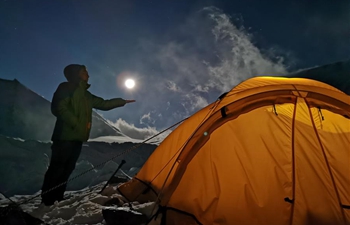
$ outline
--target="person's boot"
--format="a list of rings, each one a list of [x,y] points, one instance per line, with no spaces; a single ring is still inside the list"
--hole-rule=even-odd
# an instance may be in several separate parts
[[[44,195],[40,197],[42,197],[41,203],[45,205],[45,206],[49,206],[54,205],[55,199],[51,198],[53,197],[47,194]]]
[[[63,196],[57,199],[58,202],[64,201],[68,199],[68,197]]]
[[[46,206],[50,206],[54,205],[54,202],[56,201],[50,200],[42,200],[42,202],[40,202]]]

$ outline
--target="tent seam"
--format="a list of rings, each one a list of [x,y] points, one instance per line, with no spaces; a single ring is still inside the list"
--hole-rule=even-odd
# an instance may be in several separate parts
[[[316,127],[315,126],[315,122],[309,105],[307,100],[305,98],[306,105],[307,103],[310,119],[312,123],[314,131],[320,146],[329,174],[330,175],[334,190],[336,194],[341,212],[342,216],[343,216],[344,224],[346,224],[347,219],[344,211],[342,205],[336,183],[335,182],[333,174],[329,163],[327,157],[322,143],[318,132]]]
[[[293,224],[294,212],[295,206],[294,208],[295,202],[295,142],[295,120],[297,107],[297,103],[298,97],[297,97],[294,104],[294,108],[292,124],[292,194],[293,202],[291,212],[291,216],[290,225]]]

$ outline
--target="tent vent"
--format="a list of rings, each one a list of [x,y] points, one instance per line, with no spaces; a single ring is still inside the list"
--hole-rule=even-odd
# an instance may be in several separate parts
[[[342,208],[346,209],[350,209],[350,205],[342,205],[341,204]]]
[[[226,106],[225,106],[221,108],[221,114],[223,118],[227,116],[226,111]]]
[[[283,199],[285,200],[285,201],[292,204],[294,201],[295,200],[290,199],[287,197]]]

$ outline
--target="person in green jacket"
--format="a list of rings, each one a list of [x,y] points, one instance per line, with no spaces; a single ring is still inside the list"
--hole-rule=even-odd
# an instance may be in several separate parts
[[[74,169],[82,148],[82,144],[88,140],[90,134],[92,118],[92,108],[103,110],[110,110],[115,108],[124,106],[125,104],[135,102],[135,100],[125,100],[121,98],[115,98],[107,100],[92,94],[87,90],[90,86],[88,83],[89,76],[85,66],[77,64],[72,64],[65,67],[64,74],[68,82],[64,82],[60,84],[54,94],[51,105],[51,110],[56,119],[54,130],[52,135],[51,158],[49,167],[45,175],[41,191],[42,202],[46,205],[53,205],[55,201],[60,201],[64,199],[64,193],[66,189],[66,183]]]

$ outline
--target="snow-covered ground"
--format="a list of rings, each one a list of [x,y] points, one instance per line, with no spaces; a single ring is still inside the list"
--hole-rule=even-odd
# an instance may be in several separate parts
[[[104,137],[89,140],[89,142],[84,143],[82,152],[75,169],[68,182],[66,196],[69,198],[50,207],[45,206],[41,204],[40,191],[44,175],[48,167],[51,152],[50,147],[52,143],[0,136],[0,191],[21,207],[24,211],[48,224],[106,224],[103,217],[102,210],[107,209],[111,209],[128,212],[138,213],[143,216],[150,215],[149,211],[155,208],[154,203],[139,205],[136,203],[124,204],[127,201],[117,193],[115,184],[107,187],[101,194],[99,192],[118,167],[122,160],[126,161],[121,170],[119,170],[116,176],[127,178],[135,175],[142,165],[157,146],[157,145],[144,143],[140,140],[128,138],[124,136]],[[5,196],[0,195],[0,207],[4,207],[11,203]],[[120,199],[117,205],[111,206],[104,205],[111,199]],[[133,205],[132,210],[127,206]],[[136,214],[133,218],[137,218]]]
[[[83,224],[91,224],[102,225],[107,224],[102,212],[105,210],[112,210],[125,213],[124,217],[130,222],[130,220],[136,220],[142,215],[144,220],[145,218],[149,219],[157,210],[157,207],[153,202],[141,204],[135,202],[129,203],[120,195],[116,191],[116,185],[109,185],[101,194],[100,192],[106,182],[102,182],[102,183],[76,191],[69,191],[65,193],[68,199],[58,202],[51,206],[46,206],[41,203],[40,192],[36,193],[33,195],[16,195],[11,197],[11,200],[19,204],[23,203],[25,204],[20,205],[23,211],[36,218],[39,218],[47,224],[54,225]],[[10,201],[6,199],[0,199],[0,207],[4,207],[10,203]],[[151,220],[149,225],[155,224],[159,224],[160,217],[155,220]],[[32,199],[31,201],[27,202],[25,201]],[[122,218],[118,221],[121,222]]]

